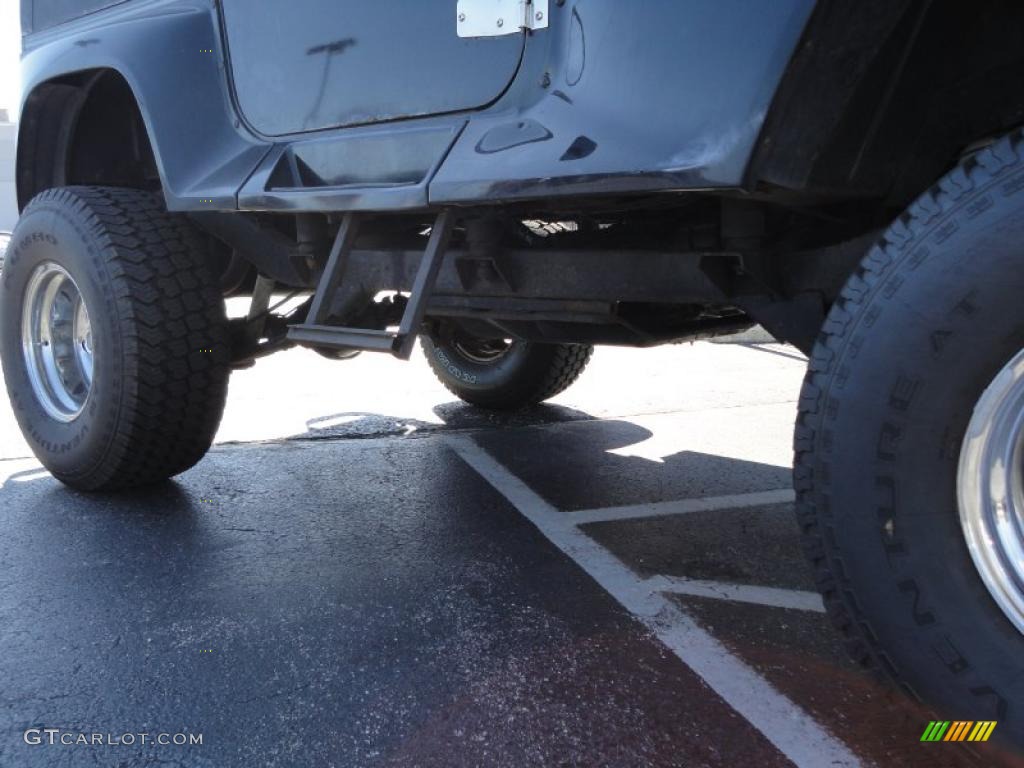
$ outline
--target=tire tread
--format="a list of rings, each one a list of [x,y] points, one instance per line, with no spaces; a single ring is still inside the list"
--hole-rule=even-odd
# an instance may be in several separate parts
[[[831,386],[844,355],[871,299],[882,289],[884,283],[911,257],[914,247],[944,221],[946,216],[962,198],[1001,179],[1008,171],[1017,170],[1024,160],[1024,131],[1018,130],[961,162],[959,166],[918,198],[886,231],[850,277],[824,323],[811,355],[799,401],[794,441],[794,483],[796,494],[796,513],[804,552],[809,559],[831,623],[843,634],[845,647],[854,661],[902,686],[910,695],[915,694],[880,645],[867,617],[859,610],[852,586],[845,578],[842,558],[830,524],[828,491],[815,481],[816,457]]]
[[[524,370],[542,365],[539,375],[535,372],[510,387],[500,397],[494,393],[481,393],[462,387],[458,381],[448,373],[445,367],[436,357],[435,343],[424,337],[421,341],[421,346],[429,365],[435,376],[449,392],[463,400],[484,407],[502,410],[512,410],[537,404],[554,397],[567,389],[582,375],[593,355],[594,346],[582,344],[531,344],[530,354],[534,357],[524,366]]]
[[[207,452],[218,428],[226,399],[230,369],[225,311],[216,281],[208,277],[203,241],[185,219],[166,212],[161,196],[141,190],[97,187],[66,187],[44,191],[31,202],[28,209],[49,208],[72,212],[86,226],[88,238],[101,245],[95,257],[109,280],[109,298],[120,333],[120,400],[117,415],[111,422],[100,426],[111,433],[105,454],[63,480],[85,490],[112,490],[150,485],[180,473],[197,463]]]

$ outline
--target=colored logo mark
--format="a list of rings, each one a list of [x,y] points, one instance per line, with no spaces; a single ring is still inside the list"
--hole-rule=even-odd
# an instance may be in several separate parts
[[[955,742],[983,742],[988,740],[997,725],[997,721],[930,721],[920,739],[921,742],[936,742],[940,741]]]

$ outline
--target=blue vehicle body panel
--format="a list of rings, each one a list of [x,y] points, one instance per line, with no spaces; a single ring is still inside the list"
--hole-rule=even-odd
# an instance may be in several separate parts
[[[111,6],[128,1],[129,0],[22,0],[21,5],[22,11],[21,18],[23,32],[40,31],[87,15]]]
[[[251,127],[265,137],[482,108],[498,98],[516,74],[523,48],[523,35],[468,39],[455,35],[455,0],[375,0],[371,2],[341,2],[334,0],[264,0],[220,0],[239,109]]]
[[[213,0],[134,0],[27,38],[23,63],[25,94],[46,80],[83,70],[110,68],[120,72],[136,93],[171,210],[405,210],[445,204],[469,205],[510,200],[546,199],[568,195],[601,195],[739,187],[772,99],[814,6],[814,0],[651,0],[641,5],[612,0],[568,0],[562,7],[552,2],[550,27],[528,35],[516,76],[500,98],[482,109],[269,138],[249,128],[238,106],[218,10]],[[387,67],[388,51],[380,51],[381,66]],[[456,36],[453,12],[450,35]]]
[[[689,190],[739,186],[775,92],[814,5],[813,0],[699,0],[692,2],[657,0],[636,4],[603,0],[579,0],[557,9],[547,34],[531,36],[520,81],[523,87],[487,113],[474,115],[430,186],[431,203],[446,203],[488,199],[514,200],[577,194],[608,194],[667,189]],[[487,138],[525,122],[539,137],[498,151],[487,150]]]
[[[26,98],[38,84],[57,77],[87,70],[110,68],[120,73],[133,90],[149,136],[170,210],[235,209],[239,187],[271,147],[242,129],[229,95],[220,36],[213,4],[210,0],[149,1],[127,3],[27,38],[22,63],[23,92]]]
[[[465,119],[444,119],[391,124],[387,128],[349,129],[342,135],[276,145],[240,190],[238,197],[239,208],[245,210],[278,211],[405,210],[429,207],[428,185],[465,123]]]

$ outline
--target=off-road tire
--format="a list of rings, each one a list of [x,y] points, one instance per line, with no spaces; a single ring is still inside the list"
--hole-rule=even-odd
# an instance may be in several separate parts
[[[551,398],[564,391],[578,379],[588,364],[593,354],[593,346],[570,344],[538,344],[526,342],[513,342],[508,352],[496,361],[483,363],[468,358],[449,340],[421,337],[421,344],[429,365],[442,384],[457,397],[475,406],[496,410],[514,410],[537,404]]]
[[[153,484],[182,472],[200,460],[211,444],[224,408],[229,378],[229,350],[224,306],[216,278],[209,274],[203,239],[182,218],[168,214],[159,196],[139,190],[90,187],[69,187],[44,191],[27,206],[14,232],[0,284],[0,357],[14,412],[29,445],[44,466],[65,484],[88,491],[120,489]],[[21,346],[22,305],[29,276],[43,261],[54,261],[71,275],[85,301],[92,325],[95,362],[92,388],[80,414],[67,424],[48,415],[32,388]]]
[[[1020,131],[969,157],[925,194],[892,225],[849,280],[825,322],[814,349],[800,399],[795,439],[795,479],[798,522],[829,614],[855,659],[884,673],[910,693],[932,705],[942,720],[998,720],[995,736],[1024,746],[1024,639],[989,594],[974,565],[961,530],[956,489],[960,448],[975,405],[996,374],[1024,345],[1024,148]]]

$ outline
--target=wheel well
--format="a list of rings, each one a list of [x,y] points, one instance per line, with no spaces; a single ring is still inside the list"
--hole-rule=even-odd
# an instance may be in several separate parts
[[[1024,77],[1024,5],[1017,0],[988,0],[972,5],[915,0],[845,0],[819,4],[792,59],[767,119],[757,150],[748,171],[750,187],[774,197],[813,200],[856,197],[881,201],[893,212],[901,210],[975,147],[1024,124],[1024,91],[1015,85]]]
[[[78,73],[39,84],[29,95],[24,104],[20,126],[16,173],[19,208],[23,209],[34,196],[49,188],[71,185],[98,185],[158,190],[161,186],[155,158],[138,104],[128,82],[116,70],[102,69]]]

